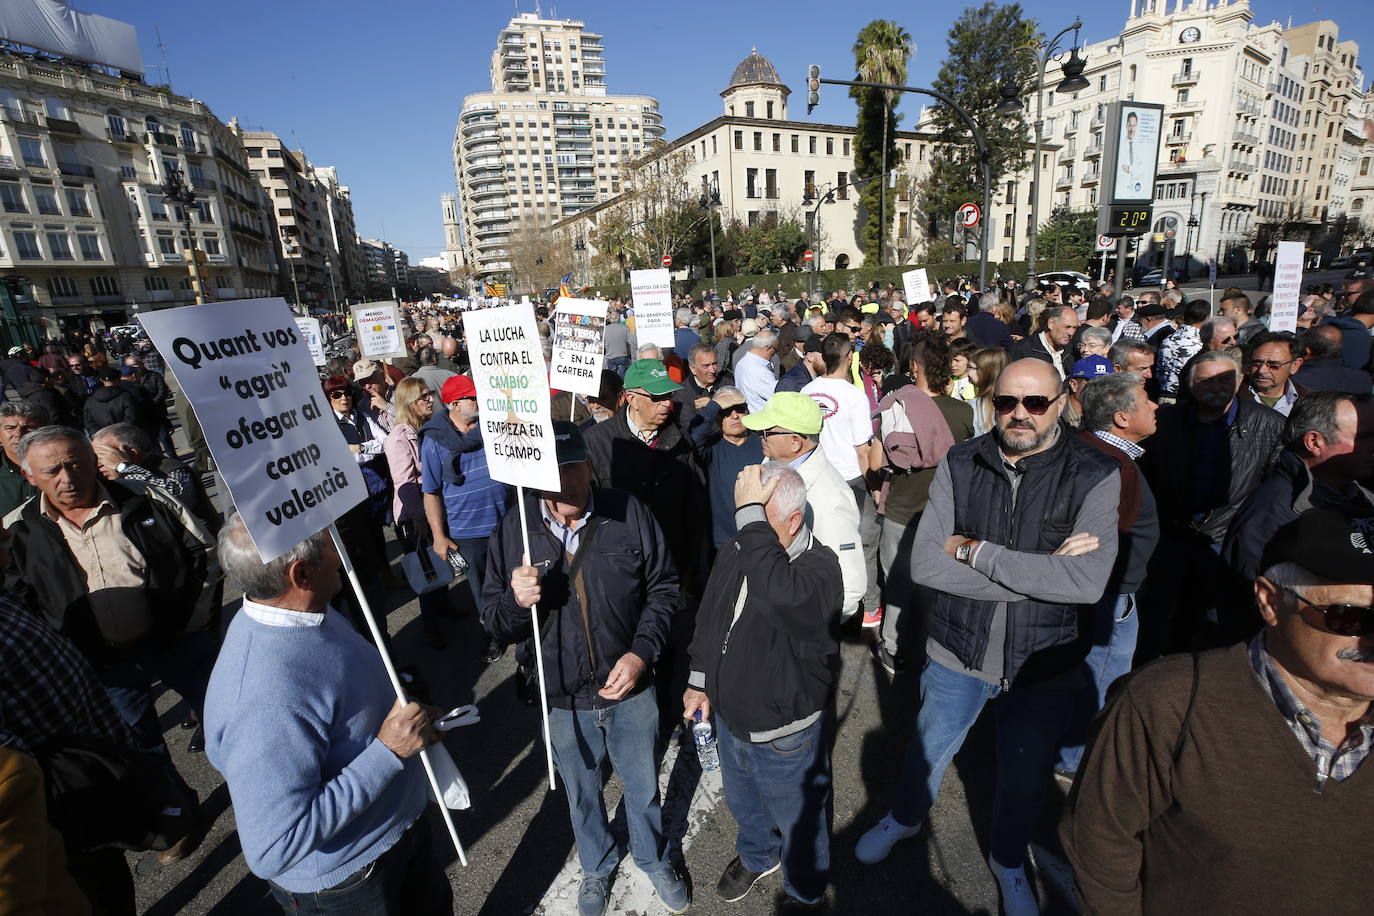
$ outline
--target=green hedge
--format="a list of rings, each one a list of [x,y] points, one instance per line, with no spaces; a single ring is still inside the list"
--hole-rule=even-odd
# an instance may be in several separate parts
[[[978,278],[979,263],[974,261],[931,265],[912,264],[908,265],[822,270],[814,274],[815,289],[823,293],[842,288],[851,292],[865,288],[875,280],[884,287],[890,280],[898,289],[902,288],[902,273],[925,266],[932,281],[940,282],[948,278],[962,276]],[[728,291],[738,292],[750,286],[773,293],[780,285],[789,298],[796,298],[812,281],[813,274],[803,271],[754,275],[719,277],[716,287],[722,297]],[[713,285],[708,277],[673,281],[673,292],[697,295],[707,290]],[[1002,278],[1023,278],[1026,272],[1026,263],[1022,261],[989,265],[989,279],[997,275],[998,269]],[[603,283],[592,287],[606,297],[628,297],[629,283]]]

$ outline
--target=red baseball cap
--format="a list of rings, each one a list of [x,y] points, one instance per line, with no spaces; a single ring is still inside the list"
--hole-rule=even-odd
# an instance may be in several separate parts
[[[476,398],[477,394],[475,385],[469,377],[464,375],[455,375],[444,382],[441,389],[441,401],[445,404],[451,404],[461,399],[468,398]]]

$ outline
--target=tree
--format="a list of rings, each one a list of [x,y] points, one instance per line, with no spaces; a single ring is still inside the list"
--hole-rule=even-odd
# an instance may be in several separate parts
[[[573,252],[571,247],[558,238],[547,223],[521,222],[511,232],[507,247],[515,281],[522,289],[537,295],[545,290],[557,287],[562,277],[573,270]]]
[[[1060,207],[1055,209],[1048,220],[1040,228],[1038,234],[1039,254],[1042,268],[1080,270],[1091,260],[1095,247],[1097,211],[1092,209],[1074,210]]]
[[[1002,83],[1024,86],[1036,77],[1036,65],[1030,55],[1014,53],[1012,49],[1035,44],[1037,33],[1035,21],[1026,19],[1020,5],[988,2],[981,6],[967,8],[951,28],[947,42],[947,54],[933,87],[952,98],[980,126],[989,152],[992,188],[1022,163],[1026,155],[1028,126],[1024,111],[1009,115],[996,114]],[[937,138],[921,201],[933,236],[948,239],[957,208],[966,202],[981,200],[982,181],[979,160],[967,128],[955,112],[940,104],[930,111]]]
[[[692,161],[689,149],[667,154],[652,153],[621,168],[622,191],[613,212],[602,219],[596,233],[596,246],[603,254],[612,256],[628,270],[660,266],[663,255],[680,257],[692,242],[697,232],[696,224],[702,217],[697,201],[698,191],[690,186],[688,176]]]
[[[901,94],[894,90],[880,90],[852,86],[849,93],[858,105],[854,152],[855,171],[861,178],[880,176],[897,163],[896,129],[899,118],[894,112]],[[903,85],[907,78],[907,62],[912,52],[912,37],[895,22],[880,19],[871,21],[859,32],[853,48],[858,81]],[[881,264],[884,234],[891,220],[886,197],[886,181],[873,181],[862,188],[859,197],[860,243],[864,250],[866,263]]]
[[[776,210],[762,213],[755,225],[747,226],[737,221],[732,222],[726,231],[723,245],[718,247],[718,255],[722,256],[722,275],[749,275],[799,270],[803,263],[801,259],[807,244],[807,236],[804,226],[795,217],[780,215]]]

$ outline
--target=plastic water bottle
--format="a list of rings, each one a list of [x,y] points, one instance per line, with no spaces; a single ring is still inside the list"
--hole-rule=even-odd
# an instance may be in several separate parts
[[[717,746],[713,728],[709,721],[703,720],[701,712],[698,708],[694,715],[695,721],[691,728],[697,755],[702,771],[716,771],[720,766]]]

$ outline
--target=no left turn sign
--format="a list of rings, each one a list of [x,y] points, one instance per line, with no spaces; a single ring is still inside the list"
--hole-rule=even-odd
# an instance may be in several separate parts
[[[964,228],[972,228],[978,225],[982,216],[981,209],[974,203],[970,202],[961,206],[957,212],[960,221]]]

